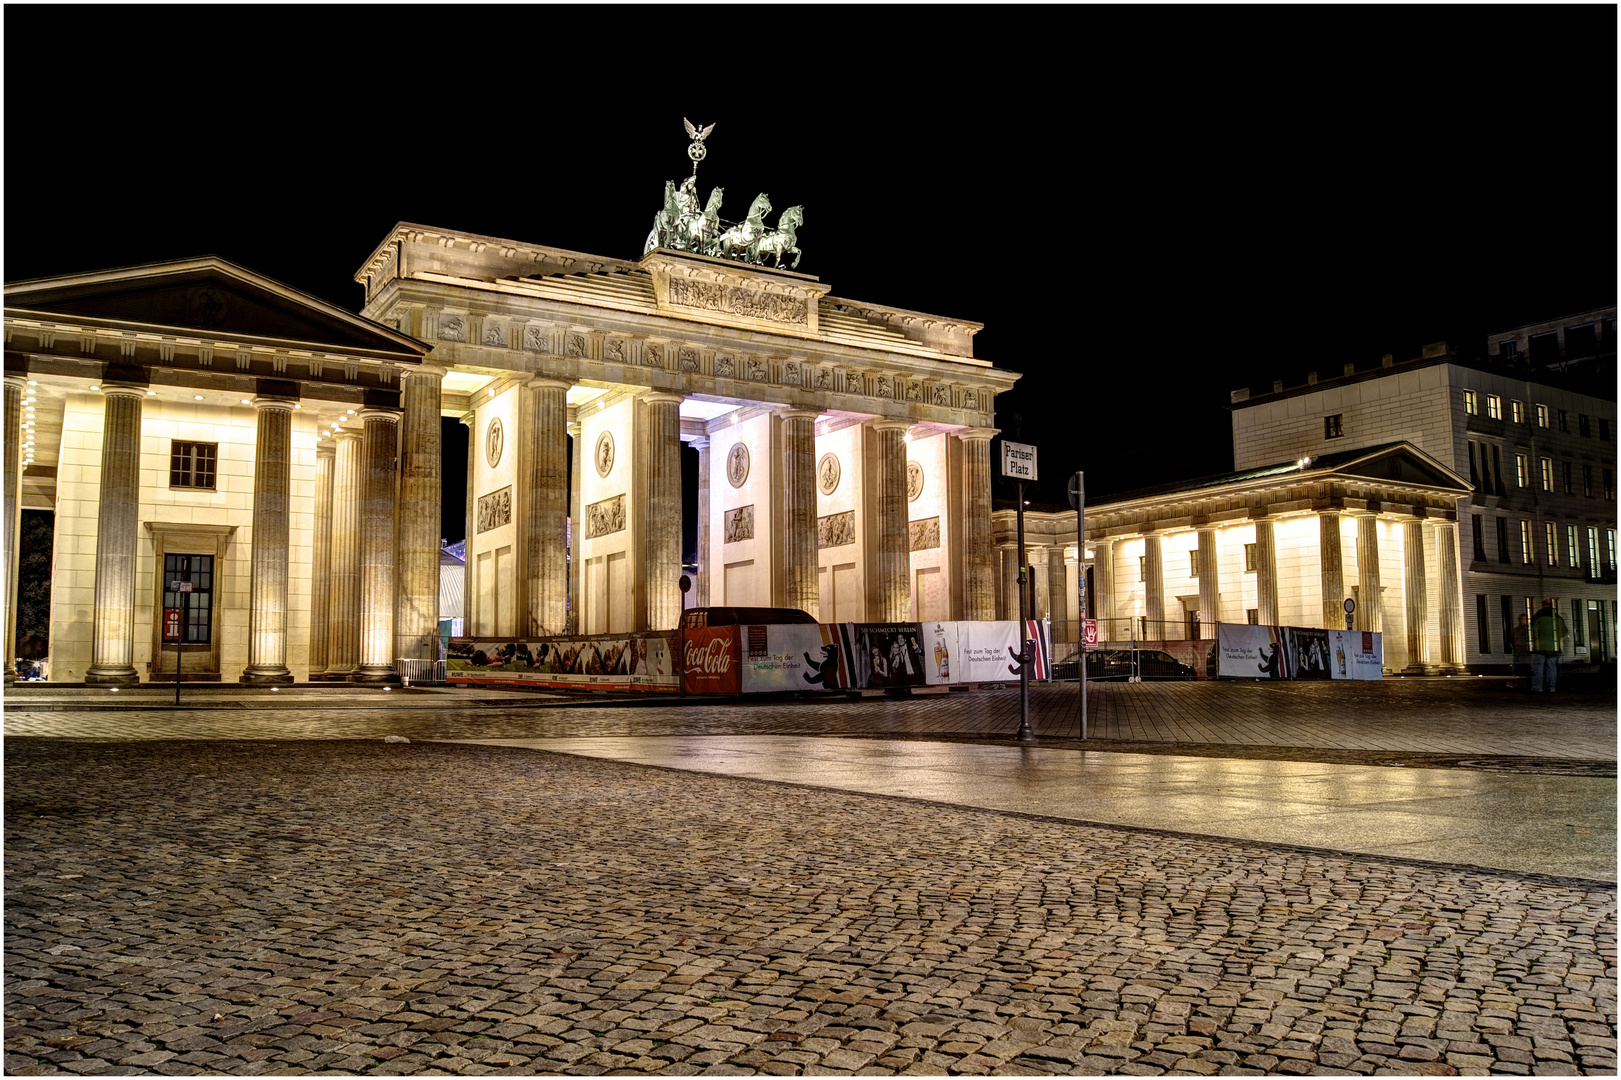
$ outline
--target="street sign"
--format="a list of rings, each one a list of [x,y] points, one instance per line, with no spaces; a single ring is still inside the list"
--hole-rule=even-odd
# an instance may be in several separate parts
[[[182,640],[181,620],[182,616],[182,608],[164,608],[163,613],[163,641],[167,643],[176,643]]]
[[[1067,492],[1069,504],[1072,509],[1079,510],[1081,505],[1081,485],[1082,473],[1074,473],[1070,479]]]
[[[1034,481],[1038,479],[1037,470],[1037,448],[1033,445],[1003,441],[1002,445],[1002,473],[1003,477],[1023,481]]]
[[[191,593],[193,590],[193,583],[189,581],[183,581],[177,580],[170,583],[170,592],[179,593]]]
[[[1085,619],[1083,633],[1083,645],[1088,648],[1096,648],[1098,645],[1098,631],[1096,619]]]
[[[1347,615],[1353,614],[1356,609],[1356,601],[1351,598],[1346,598],[1343,603],[1343,609]]]

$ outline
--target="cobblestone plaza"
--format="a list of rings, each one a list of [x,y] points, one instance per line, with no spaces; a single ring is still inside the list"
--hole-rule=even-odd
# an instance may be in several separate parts
[[[1615,1070],[1614,697],[1569,694],[1554,708],[1483,682],[1370,683],[1354,701],[1312,686],[1148,685],[1099,689],[1084,754],[1067,713],[1039,697],[1036,747],[1014,749],[1007,692],[896,700],[592,707],[557,698],[426,691],[191,692],[180,710],[154,691],[11,695],[6,716],[6,1072],[16,1074],[556,1073],[769,1074],[1612,1074]],[[1311,769],[1340,798],[1391,774],[1434,792],[1469,781],[1529,785],[1548,804],[1546,826],[1581,834],[1546,857],[1579,859],[1591,838],[1612,850],[1608,874],[1493,869],[1513,860],[1437,860],[1447,837],[1422,838],[1409,856],[1349,853],[1305,832],[1278,843],[1084,818],[1104,811],[1100,786],[1040,814],[855,788],[854,762],[873,751],[914,764],[1024,752],[1031,774],[1069,762],[1136,763],[1110,783],[1159,784],[1166,769]],[[705,760],[770,739],[816,765],[803,783],[714,774]],[[661,740],[708,752],[704,760],[659,759]],[[1014,789],[1009,775],[986,768],[981,787]]]

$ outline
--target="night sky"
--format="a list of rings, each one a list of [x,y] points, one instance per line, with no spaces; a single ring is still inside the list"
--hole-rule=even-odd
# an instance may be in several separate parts
[[[698,186],[727,188],[723,217],[739,219],[757,191],[805,210],[800,271],[818,276],[838,296],[983,322],[975,355],[1025,376],[997,405],[997,426],[1042,452],[1037,502],[1061,502],[1068,473],[1084,467],[1090,497],[1231,469],[1229,390],[1415,356],[1425,342],[1448,339],[1476,353],[1486,332],[1616,302],[1616,8],[1550,7],[712,8],[165,7],[161,8],[6,7],[5,281],[213,253],[356,311],[363,298],[351,275],[396,221],[412,221],[620,258],[637,258],[667,181],[689,172],[682,118],[716,124]]]

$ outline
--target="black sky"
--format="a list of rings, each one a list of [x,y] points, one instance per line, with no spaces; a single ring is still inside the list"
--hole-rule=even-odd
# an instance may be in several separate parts
[[[1612,7],[651,8],[207,7],[109,8],[6,6],[5,281],[213,253],[355,310],[363,298],[351,275],[395,222],[405,220],[628,259],[638,255],[666,181],[688,172],[682,117],[715,125],[699,188],[726,187],[725,217],[738,217],[760,190],[779,208],[804,204],[801,271],[818,275],[836,295],[984,322],[975,353],[1025,377],[998,405],[997,425],[1043,452],[1040,501],[1062,501],[1062,479],[1084,467],[1091,497],[1231,467],[1228,391],[1399,356],[1444,337],[1476,351],[1486,331],[1616,302],[1616,9]]]

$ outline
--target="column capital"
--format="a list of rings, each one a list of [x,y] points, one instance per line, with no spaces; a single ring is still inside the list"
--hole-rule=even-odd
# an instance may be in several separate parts
[[[356,441],[362,438],[362,432],[350,429],[342,429],[332,435],[334,442]]]
[[[654,391],[641,395],[641,400],[649,404],[674,404],[678,406],[685,399],[683,395],[661,391]]]
[[[316,445],[316,453],[318,458],[323,456],[334,457],[336,452],[336,445],[329,445],[324,439]]]
[[[470,411],[461,415],[458,419],[459,422],[471,429],[476,422],[476,411]]]
[[[544,377],[531,373],[526,380],[527,385],[536,389],[556,389],[566,392],[571,389],[575,384],[571,382]]]
[[[711,444],[711,437],[706,435],[693,438],[687,441],[688,445],[695,449],[700,450],[709,448]]]
[[[103,396],[120,396],[140,398],[147,396],[148,386],[126,383],[103,383],[100,388]]]
[[[774,410],[775,415],[783,419],[808,419],[814,423],[822,415],[818,410],[793,407],[785,407]]]
[[[9,370],[4,373],[4,384],[8,386],[14,386],[20,389],[25,388],[27,384],[26,374]]]
[[[392,408],[372,406],[362,407],[357,415],[362,422],[376,420],[397,423],[401,418],[400,410]]]
[[[965,428],[952,432],[954,436],[964,441],[975,439],[982,439],[988,441],[1000,434],[1000,429],[992,428],[975,427],[973,428]]]
[[[261,396],[252,399],[252,406],[259,412],[270,410],[291,412],[298,403],[296,399],[289,398]]]
[[[884,419],[878,419],[867,423],[872,430],[881,432],[894,431],[904,433],[908,432],[914,425],[910,420]]]
[[[449,373],[449,367],[430,362],[424,362],[401,370],[402,375],[407,377],[412,376],[442,378]]]

